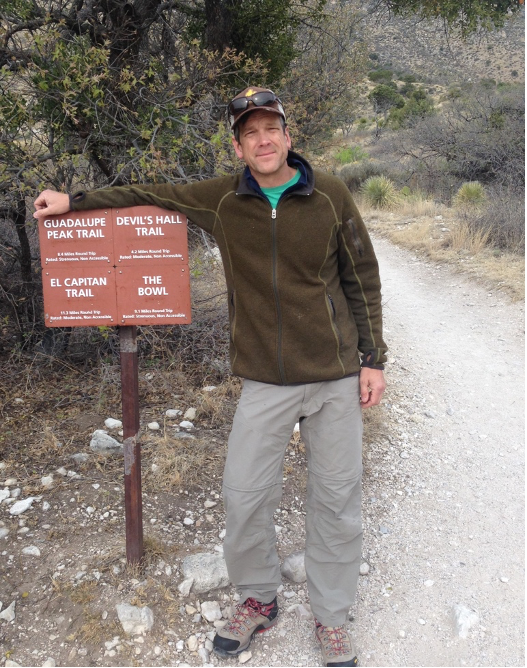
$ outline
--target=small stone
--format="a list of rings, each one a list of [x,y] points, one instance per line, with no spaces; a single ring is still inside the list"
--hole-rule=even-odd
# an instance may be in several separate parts
[[[479,616],[476,611],[462,604],[455,604],[452,611],[455,631],[460,638],[467,638],[470,628],[479,623]]]
[[[148,631],[152,628],[154,621],[153,611],[148,606],[140,607],[134,606],[127,604],[117,604],[116,608],[119,620],[125,632],[130,635],[142,634]]]
[[[238,656],[238,660],[240,664],[243,664],[249,661],[252,657],[252,652],[248,650],[245,651],[244,651]]]
[[[196,613],[197,611],[197,609],[193,606],[189,604],[185,605],[185,610],[188,615],[192,615]]]
[[[20,488],[16,488],[12,490],[11,491],[10,495],[12,499],[20,498],[22,490]]]
[[[154,649],[154,654],[157,656],[161,655],[162,651],[161,647],[157,646],[155,646]]]
[[[370,565],[366,562],[361,563],[361,564],[359,569],[360,575],[366,575],[368,574],[370,570]]]
[[[23,548],[22,551],[23,554],[29,556],[33,556],[40,557],[41,555],[39,548],[35,546],[31,545]]]
[[[426,625],[426,620],[425,620],[421,618],[420,618],[416,621],[421,625]]]
[[[449,406],[447,409],[447,414],[451,416],[451,414],[452,416],[455,412],[453,408]]]
[[[183,524],[189,526],[194,524],[194,520],[193,519],[189,517],[185,517],[183,520]]]
[[[208,509],[215,507],[217,504],[217,502],[207,499],[206,501],[205,499],[204,506],[207,510]]]
[[[287,590],[283,592],[283,594],[284,598],[288,599],[296,596],[296,592],[288,590]]]
[[[192,422],[185,420],[181,422],[180,422],[179,426],[182,428],[186,429],[190,429],[194,428],[194,426]]]
[[[119,429],[123,427],[122,421],[120,420],[115,419],[111,418],[107,418],[109,419],[106,419],[104,424],[107,429]]]
[[[54,659],[50,657],[42,664],[42,668],[55,668],[56,664],[55,660]]]
[[[294,582],[299,583],[305,582],[307,578],[305,567],[305,554],[303,550],[301,551],[293,552],[285,558],[281,568],[282,575]]]
[[[42,486],[45,487],[49,487],[53,485],[54,480],[53,475],[48,475],[50,476],[43,476],[40,481]]]
[[[10,507],[9,512],[12,515],[19,515],[25,512],[30,508],[37,497],[30,497],[16,502]]]
[[[192,587],[193,581],[194,583],[194,578],[188,578],[184,580],[178,585],[178,589],[182,596],[188,596]]]
[[[295,613],[299,619],[304,620],[312,619],[313,617],[312,613],[307,609],[307,607],[302,604],[298,604],[295,608]]]
[[[424,584],[426,587],[430,587],[434,585],[434,580],[426,580],[425,579]]]
[[[189,420],[191,421],[195,419],[196,417],[196,409],[191,407],[187,409],[183,416],[185,420]]]
[[[424,414],[427,417],[433,419],[437,416],[436,415],[433,411],[429,410],[427,411],[425,411]]]
[[[4,485],[4,486],[8,487],[11,486],[15,486],[17,483],[17,479],[15,478],[9,478],[5,480]]]
[[[0,490],[0,503],[6,499],[8,499],[10,496],[10,491],[7,489],[2,489],[4,490]]]
[[[6,527],[0,527],[0,539],[4,538],[5,537],[9,534],[9,529]]]
[[[202,617],[200,613],[197,613],[193,616],[192,621],[193,623],[197,624],[201,622],[202,621]]]
[[[178,642],[177,640],[175,647],[176,647],[176,651],[180,652],[183,651],[184,647],[185,644],[183,640],[179,640]]]
[[[206,392],[212,392],[217,389],[217,387],[212,385],[208,386],[203,387],[203,391]]]
[[[42,509],[43,511],[47,511],[49,510],[51,506],[49,502],[48,501],[44,501],[42,505]]]
[[[405,637],[406,639],[406,632],[404,630],[400,630],[399,633],[399,637],[404,639]]]
[[[502,583],[506,583],[509,582],[509,578],[504,576],[503,576],[499,578]]]
[[[198,640],[196,636],[197,635],[192,635],[187,639],[186,644],[188,649],[192,652],[196,651],[198,648]]]
[[[71,459],[73,459],[77,464],[81,464],[87,462],[89,459],[89,455],[86,453],[76,453],[72,455],[71,454]]]
[[[96,430],[92,435],[90,443],[90,448],[95,452],[105,455],[120,454],[123,450],[123,445],[104,431],[105,430]],[[62,475],[67,475],[67,471],[66,473]]]
[[[56,470],[56,471],[59,475],[66,476],[67,476],[67,469],[63,467],[61,467]],[[101,432],[104,433],[106,432]]]
[[[149,430],[155,431],[160,430],[160,426],[158,422],[154,421],[147,424]]]
[[[173,409],[169,409],[165,411],[165,416],[169,418],[174,418],[178,417],[183,414],[181,410]]]
[[[391,534],[390,533],[390,531],[388,527],[380,525],[379,530],[380,534],[385,535]]]
[[[222,618],[222,613],[218,601],[204,601],[201,605],[201,613],[204,618],[209,622],[213,622]]]
[[[403,459],[408,459],[410,456],[408,452],[406,451],[401,451],[400,456]]]
[[[22,665],[18,663],[9,659],[7,659],[4,665],[5,665],[6,668],[20,668],[21,666]]]
[[[9,622],[14,621],[15,617],[16,617],[15,612],[15,607],[16,603],[14,600],[10,605],[10,606],[5,609],[1,612],[0,613],[0,620],[3,620]]]

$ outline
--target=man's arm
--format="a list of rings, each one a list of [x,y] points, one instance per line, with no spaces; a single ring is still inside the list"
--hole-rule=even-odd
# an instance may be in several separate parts
[[[383,372],[384,371],[367,367],[362,367],[360,374],[360,397],[361,407],[364,409],[379,404],[382,398],[386,385]]]
[[[50,190],[44,190],[37,198],[34,203],[35,209],[34,217],[38,220],[42,220],[48,217],[60,215],[67,213],[70,209],[70,195]]]

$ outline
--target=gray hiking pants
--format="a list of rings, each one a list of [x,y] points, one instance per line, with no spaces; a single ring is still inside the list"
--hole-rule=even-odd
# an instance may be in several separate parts
[[[340,380],[301,385],[279,386],[245,380],[229,441],[223,483],[224,502],[227,514],[224,550],[229,576],[243,599],[251,597],[268,604],[275,596],[281,577],[273,515],[280,503],[282,492],[284,454],[296,423],[300,420],[301,436],[306,446],[308,466],[305,566],[311,606],[315,617],[325,626],[343,625],[355,597],[360,564],[362,533],[361,520],[362,426],[358,375]]]

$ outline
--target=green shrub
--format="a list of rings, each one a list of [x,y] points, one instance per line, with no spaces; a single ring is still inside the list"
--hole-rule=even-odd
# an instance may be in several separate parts
[[[481,207],[487,200],[485,189],[478,181],[464,182],[456,194],[453,201],[455,206],[464,207],[475,207],[473,208]]]
[[[379,70],[370,71],[368,74],[368,78],[373,82],[380,82],[387,83],[391,81],[393,77],[393,71],[386,69],[377,69]]]
[[[401,81],[411,84],[412,83],[416,83],[417,79],[415,75],[409,74],[403,74],[400,78]]]
[[[371,160],[366,160],[364,161],[347,164],[342,167],[338,173],[338,175],[348,188],[353,193],[358,191],[363,183],[369,178],[373,176],[380,176],[385,168],[379,162]]]
[[[396,205],[401,200],[394,184],[391,180],[382,175],[379,176],[373,176],[367,179],[365,183],[362,185],[360,190],[366,201],[371,206],[378,209],[389,209]]]
[[[354,146],[343,148],[335,154],[335,158],[339,161],[341,165],[352,163],[359,162],[369,157],[368,153],[360,146],[358,145]]]

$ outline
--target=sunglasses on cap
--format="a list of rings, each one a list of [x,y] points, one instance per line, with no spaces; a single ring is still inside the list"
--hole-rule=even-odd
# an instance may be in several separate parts
[[[280,99],[275,94],[270,91],[263,91],[263,92],[254,93],[254,95],[236,98],[231,101],[228,107],[228,112],[233,116],[245,110],[249,107],[249,103],[252,102],[255,107],[259,107],[269,105],[275,102],[281,103]]]

